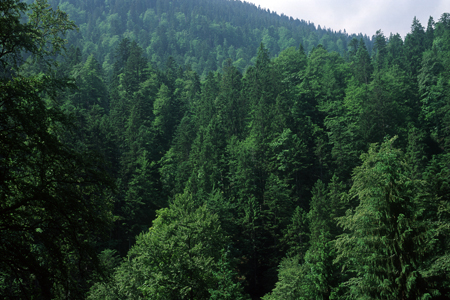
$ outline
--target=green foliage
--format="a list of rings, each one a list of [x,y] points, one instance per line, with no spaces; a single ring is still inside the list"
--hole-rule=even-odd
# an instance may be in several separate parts
[[[328,51],[339,51],[342,55],[353,35],[320,28],[309,22],[292,18],[262,9],[248,2],[213,0],[176,0],[168,4],[161,4],[156,1],[126,0],[120,2],[96,1],[89,3],[79,0],[51,0],[52,7],[58,6],[65,10],[80,28],[80,33],[70,35],[69,41],[81,49],[85,58],[95,50],[99,62],[110,64],[111,54],[123,38],[127,38],[131,41],[135,40],[145,52],[147,58],[159,69],[163,68],[167,60],[171,57],[179,64],[188,64],[204,79],[210,71],[221,70],[226,59],[232,59],[234,66],[242,72],[251,64],[255,57],[255,51],[262,41],[270,51],[272,56],[290,47],[296,47],[301,44],[309,51],[321,43]],[[367,36],[359,35],[367,44],[371,44],[371,39]]]
[[[90,299],[104,299],[111,296],[113,290],[115,295],[110,299],[121,298],[137,299],[141,298],[158,299],[245,299],[243,292],[227,257],[227,252],[223,251],[229,242],[222,229],[217,215],[210,212],[206,205],[196,206],[195,201],[190,194],[176,195],[169,207],[158,211],[158,215],[149,231],[140,234],[135,245],[128,253],[128,257],[115,271],[112,281],[98,284],[91,289]]]
[[[280,264],[278,272],[278,281],[275,287],[270,294],[263,297],[264,300],[272,300],[280,299],[293,300],[302,299],[302,284],[304,280],[304,275],[303,275],[306,270],[304,266],[300,262],[299,257],[294,257],[292,258],[285,258]]]
[[[427,209],[427,217],[432,220],[435,230],[435,237],[437,241],[433,250],[434,251],[431,263],[424,273],[428,280],[430,286],[435,288],[442,295],[448,297],[450,294],[448,287],[449,280],[448,271],[450,265],[449,248],[450,239],[448,239],[450,210],[449,199],[450,186],[448,180],[450,171],[448,165],[449,157],[448,154],[436,157],[428,165],[424,174],[424,180],[429,183],[428,188],[429,193],[435,196],[434,202]]]
[[[448,126],[450,118],[449,109],[449,98],[447,85],[449,81],[448,72],[448,67],[449,57],[446,49],[450,49],[449,45],[450,28],[445,20],[448,15],[444,14],[441,19],[441,22],[437,23],[434,42],[431,50],[425,52],[422,61],[422,67],[418,76],[420,94],[422,105],[422,117],[426,122],[433,138],[434,138],[441,148],[448,152],[449,141]]]
[[[291,257],[298,255],[299,258],[303,258],[309,246],[308,221],[306,213],[301,207],[297,206],[292,216],[291,220],[291,224],[288,225],[286,230],[284,239],[286,240],[289,248],[288,252],[288,256]]]
[[[375,72],[376,71],[378,71],[382,69],[386,66],[387,60],[387,42],[386,38],[381,30],[378,30],[374,38],[374,62],[373,60]]]
[[[236,282],[235,278],[239,275],[231,268],[230,262],[231,258],[229,257],[228,253],[223,250],[221,252],[221,258],[217,264],[217,271],[214,272],[214,275],[217,281],[216,286],[209,290],[211,300],[223,300],[227,299],[231,300],[238,299],[236,300],[249,299],[244,293],[242,285],[240,282]]]
[[[370,80],[373,71],[373,67],[371,64],[370,57],[365,45],[362,39],[359,42],[358,49],[355,56],[353,65],[354,69],[354,73],[355,79],[362,83],[368,84]]]
[[[336,249],[334,246],[334,238],[342,232],[337,228],[337,222],[336,218],[343,214],[343,206],[342,199],[344,195],[344,185],[338,181],[338,177],[334,176],[333,177],[327,188],[319,179],[313,189],[313,194],[310,205],[310,210],[308,214],[310,237],[310,246],[305,255],[305,261],[304,265],[305,269],[303,286],[303,297],[307,298],[324,299],[330,299],[337,291],[341,277],[338,267],[340,267],[332,262],[336,257]]]
[[[68,32],[70,47],[65,57],[60,56],[66,31],[74,27],[65,14],[40,0],[30,6],[16,0],[1,1],[0,34],[0,178],[2,182],[0,209],[1,254],[8,258],[0,261],[0,290],[9,297],[82,298],[90,287],[89,299],[246,299],[245,291],[254,299],[417,299],[449,296],[449,225],[448,185],[449,110],[450,14],[444,14],[436,24],[431,18],[425,31],[416,18],[404,42],[397,33],[387,38],[379,30],[371,41],[367,36],[349,36],[263,10],[245,2],[216,0],[150,1],[135,0],[109,1],[51,0],[51,6],[64,8],[80,25],[80,32]],[[112,219],[114,225],[105,244],[100,236]],[[109,177],[116,182],[115,194],[109,195]],[[106,166],[101,168],[96,156],[101,156]]]
[[[429,195],[424,188],[424,182],[410,177],[411,173],[410,168],[405,161],[403,153],[393,147],[395,138],[385,142],[379,146],[374,145],[362,157],[363,162],[361,166],[356,168],[353,176],[354,182],[350,192],[351,197],[357,198],[359,205],[353,210],[348,210],[345,217],[340,218],[339,223],[347,232],[339,237],[336,244],[339,254],[337,261],[343,262],[348,271],[354,275],[347,283],[352,297],[370,299],[380,297],[387,299],[395,299],[408,298],[423,299],[430,297],[431,287],[425,284],[425,280],[422,272],[426,258],[430,253],[434,241],[433,232],[428,220],[424,216],[427,203],[431,200]]]
[[[1,71],[0,80],[0,171],[0,233],[2,237],[0,253],[3,258],[0,262],[0,293],[7,298],[30,298],[43,299],[71,297],[82,298],[87,289],[90,274],[99,268],[95,250],[96,242],[102,238],[111,221],[109,195],[112,185],[93,154],[77,152],[64,142],[66,135],[70,133],[71,121],[61,108],[57,95],[65,88],[72,86],[68,80],[55,77],[55,64],[52,57],[63,50],[65,42],[61,35],[75,27],[64,12],[51,9],[47,2],[40,0],[31,5],[12,0],[0,3],[0,21],[1,25],[0,48]],[[22,55],[27,51],[37,63],[33,67],[40,65],[46,73],[23,72],[19,63],[23,62]],[[25,24],[23,16],[26,12],[29,16]]]
[[[411,26],[411,32],[406,36],[405,41],[405,45],[406,59],[409,64],[408,68],[408,72],[411,76],[411,77],[415,79],[420,68],[422,57],[422,55],[425,50],[425,39],[426,37],[424,29],[417,18],[414,16],[413,22]]]
[[[0,35],[0,45],[1,43],[0,57],[4,70],[8,66],[15,68],[22,60],[22,50],[31,53],[35,59],[42,59],[48,67],[55,64],[51,57],[61,52],[64,48],[66,41],[63,36],[68,31],[76,28],[74,23],[68,19],[67,14],[59,9],[53,10],[45,0],[39,0],[29,5],[17,0],[7,0],[2,2],[0,8],[3,13],[0,22],[3,29]],[[22,23],[25,13],[29,19],[26,23]]]

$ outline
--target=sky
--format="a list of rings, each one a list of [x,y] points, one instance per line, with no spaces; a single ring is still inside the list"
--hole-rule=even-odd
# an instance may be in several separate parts
[[[437,22],[443,13],[446,12],[450,13],[450,0],[244,0],[246,1],[278,13],[311,22],[318,26],[329,28],[335,31],[344,30],[349,34],[356,33],[362,33],[371,37],[375,34],[377,30],[381,29],[385,36],[389,37],[390,33],[399,33],[403,38],[410,32],[413,19],[415,16],[425,28],[431,15]]]

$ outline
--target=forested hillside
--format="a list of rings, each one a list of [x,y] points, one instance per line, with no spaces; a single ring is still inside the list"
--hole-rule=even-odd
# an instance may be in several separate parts
[[[150,62],[159,69],[163,69],[170,56],[180,65],[189,65],[204,79],[209,71],[215,71],[221,69],[228,58],[232,59],[233,63],[240,71],[244,71],[247,66],[255,62],[257,49],[262,41],[272,56],[289,47],[297,47],[302,43],[307,53],[320,43],[329,51],[338,51],[342,56],[346,54],[348,44],[353,37],[341,32],[335,32],[330,29],[316,28],[313,23],[278,15],[267,10],[260,9],[252,4],[240,1],[218,0],[98,0],[94,1],[72,0],[50,0],[49,2],[55,9],[58,5],[79,27],[79,32],[68,33],[69,44],[79,48],[84,59],[92,53],[110,76],[115,59],[114,52],[123,38],[137,42]],[[369,37],[360,35],[357,39],[362,38],[370,49],[372,44]]]
[[[384,36],[379,30],[371,39],[315,29],[313,25],[258,9],[241,1],[61,1],[60,5],[80,27],[78,33],[66,14],[41,0],[29,5],[17,0],[0,1],[0,295],[7,299],[362,299],[448,299],[450,295],[450,14],[445,13],[435,22],[431,17],[425,27],[413,17],[411,31],[403,41],[399,35]]]

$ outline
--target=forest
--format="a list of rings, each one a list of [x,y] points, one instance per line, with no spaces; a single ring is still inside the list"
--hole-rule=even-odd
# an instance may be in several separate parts
[[[275,13],[238,0],[34,0],[0,0],[0,299],[263,299],[450,299],[450,13],[443,13],[438,21],[430,17],[425,26],[413,15],[411,29],[403,40],[399,34],[350,35]]]
[[[158,70],[164,69],[169,56],[182,66],[188,65],[204,79],[209,73],[222,69],[227,59],[231,59],[233,64],[239,71],[244,72],[248,65],[254,65],[258,47],[262,41],[272,57],[288,47],[298,47],[301,43],[307,52],[321,43],[328,51],[335,51],[345,56],[347,50],[347,45],[355,35],[350,36],[344,32],[336,32],[330,29],[316,27],[313,23],[291,18],[258,8],[247,2],[224,0],[101,0],[92,1],[72,0],[49,0],[49,4],[66,12],[77,25],[80,30],[68,32],[66,37],[71,45],[78,49],[85,60],[91,53],[100,64],[107,78],[113,77],[113,70],[116,59],[115,51],[123,38],[134,41],[142,48],[143,54]],[[360,34],[357,39],[363,38],[370,52],[373,43],[368,36]]]

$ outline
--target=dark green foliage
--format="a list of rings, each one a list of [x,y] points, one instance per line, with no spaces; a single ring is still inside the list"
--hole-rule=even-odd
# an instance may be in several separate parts
[[[373,62],[375,71],[381,70],[381,69],[385,67],[387,60],[386,61],[387,55],[387,46],[386,48],[387,43],[386,38],[381,30],[377,30],[376,35],[374,37],[374,52],[373,56],[374,60]]]
[[[450,59],[448,52],[450,48],[450,27],[448,24],[448,14],[443,14],[441,21],[436,24],[435,39],[433,43],[432,49],[425,52],[422,61],[422,67],[418,76],[420,96],[422,104],[422,117],[428,125],[427,128],[438,143],[440,148],[448,153],[449,141],[448,127],[450,118],[449,109],[448,79],[449,75],[448,71]]]
[[[13,7],[0,17],[0,25],[15,35],[0,34],[1,82],[0,111],[1,247],[0,290],[10,298],[83,298],[90,287],[89,299],[247,299],[244,291],[253,299],[428,299],[449,297],[449,127],[450,14],[444,14],[436,24],[431,18],[425,31],[416,18],[404,42],[397,33],[387,38],[379,30],[371,40],[362,36],[357,37],[318,28],[311,23],[287,18],[236,0],[110,1],[53,0],[51,4],[60,4],[80,26],[80,31],[68,34],[70,47],[65,58],[59,54],[65,41],[59,34],[74,27],[60,10],[52,13],[44,0],[32,6],[10,0],[1,2],[0,8]],[[25,20],[25,9],[45,12],[39,28]],[[101,239],[101,233],[109,228],[109,240]],[[111,181],[117,185],[109,196]]]
[[[309,234],[307,214],[301,207],[297,206],[293,214],[292,213],[291,223],[287,227],[285,234],[285,239],[289,248],[288,252],[288,256],[292,257],[296,256],[302,260],[309,246]]]
[[[450,295],[448,271],[450,267],[449,246],[450,248],[449,231],[450,217],[449,194],[450,190],[449,179],[449,156],[446,154],[437,157],[432,160],[427,167],[424,173],[424,180],[428,183],[427,187],[430,194],[434,196],[434,200],[427,208],[425,213],[426,217],[430,219],[435,230],[435,243],[429,266],[424,273],[427,278],[427,282],[431,288],[436,288],[436,294],[440,294],[444,297],[449,297]]]
[[[407,69],[409,74],[411,78],[415,79],[420,68],[422,57],[422,55],[425,50],[426,45],[425,41],[426,37],[424,29],[417,18],[414,17],[413,22],[411,26],[411,32],[406,36],[405,41],[405,52],[408,65]]]
[[[389,38],[389,42],[387,46],[387,55],[386,59],[388,65],[396,65],[403,70],[405,70],[408,68],[407,65],[408,58],[405,54],[405,52],[409,54],[407,48],[408,43],[412,43],[410,39],[405,42],[405,46],[399,34],[394,34],[396,35],[391,34]],[[423,51],[418,51],[419,55],[421,55]],[[416,73],[411,76],[415,77]]]
[[[365,45],[362,39],[359,42],[358,49],[354,57],[352,66],[354,70],[354,75],[355,79],[362,83],[368,84],[371,79],[371,76],[373,71],[373,67],[371,63],[369,54]]]
[[[88,152],[77,152],[66,143],[64,136],[71,133],[71,120],[63,111],[56,95],[72,84],[67,80],[54,77],[56,65],[49,56],[59,53],[64,47],[63,33],[75,27],[64,12],[51,10],[45,1],[38,1],[31,5],[12,0],[0,3],[0,21],[1,25],[0,50],[1,71],[0,80],[0,230],[1,239],[0,248],[0,293],[4,298],[45,299],[72,297],[82,299],[88,287],[89,274],[99,268],[95,247],[107,229],[110,222],[109,192],[112,185],[93,154]],[[25,51],[38,63],[47,73],[24,72],[20,65]],[[28,21],[23,23],[22,15],[28,14]]]

